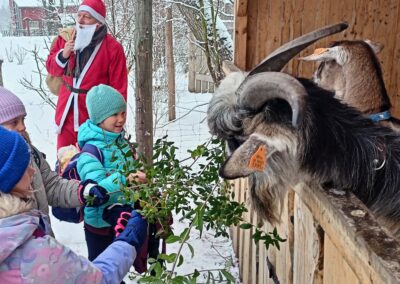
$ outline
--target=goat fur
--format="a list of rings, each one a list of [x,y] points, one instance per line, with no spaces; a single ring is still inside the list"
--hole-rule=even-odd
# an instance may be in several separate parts
[[[292,110],[286,101],[279,99],[272,99],[266,102],[262,109],[255,112],[244,108],[240,104],[238,98],[237,84],[231,85],[231,89],[218,89],[211,100],[208,115],[208,123],[212,133],[228,142],[231,154],[220,169],[220,176],[229,179],[249,177],[251,203],[259,215],[273,223],[279,222],[279,206],[288,188],[300,182],[312,182],[323,185],[328,184],[338,189],[351,191],[371,209],[384,222],[391,225],[390,229],[396,237],[400,236],[400,225],[398,221],[400,217],[400,178],[398,174],[400,168],[400,137],[391,129],[375,124],[354,108],[340,102],[332,92],[320,88],[309,80],[299,79],[308,94],[302,120],[296,128],[291,125]],[[251,157],[261,144],[266,146],[266,167],[262,172],[248,167]],[[235,77],[227,75],[227,82]],[[383,167],[378,170],[376,166],[384,163]],[[224,80],[221,85],[226,86]]]
[[[360,40],[344,40],[334,42],[330,44],[329,48],[340,48],[337,54],[341,54],[340,59],[322,60],[313,76],[313,80],[321,87],[335,92],[336,97],[366,114],[373,114],[389,110],[391,107],[390,99],[387,93],[380,64],[376,55],[382,48],[375,48],[373,43]],[[394,118],[390,120],[381,122],[383,125],[391,127],[396,131],[400,131],[400,121]],[[303,60],[314,60],[309,56],[301,58]]]

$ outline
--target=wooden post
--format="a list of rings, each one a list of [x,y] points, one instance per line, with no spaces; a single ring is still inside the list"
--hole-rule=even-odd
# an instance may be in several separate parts
[[[3,61],[4,60],[0,59],[0,86],[4,86],[3,82],[2,71],[2,67]]]
[[[175,107],[175,66],[174,62],[173,41],[173,37],[172,14],[172,5],[169,5],[166,9],[166,15],[165,36],[166,58],[167,71],[168,85],[168,115],[169,121],[175,120],[176,116]]]
[[[139,151],[144,155],[148,163],[152,163],[153,141],[153,122],[152,99],[152,62],[153,58],[152,51],[153,44],[152,27],[152,0],[137,0],[136,19],[135,46],[136,61],[135,76],[136,108],[136,140],[138,144]]]

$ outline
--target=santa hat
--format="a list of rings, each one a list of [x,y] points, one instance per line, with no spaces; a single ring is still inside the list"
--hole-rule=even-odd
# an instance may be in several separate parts
[[[84,0],[80,6],[79,7],[78,11],[84,11],[88,12],[92,16],[101,23],[103,24],[105,23],[106,11],[106,7],[103,1],[104,0]]]

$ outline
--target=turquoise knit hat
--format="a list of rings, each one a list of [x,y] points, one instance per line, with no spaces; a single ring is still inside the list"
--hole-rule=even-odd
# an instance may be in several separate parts
[[[87,94],[86,99],[86,104],[90,120],[97,125],[107,118],[117,113],[122,111],[126,111],[127,106],[125,101],[122,95],[115,89],[107,85],[101,84],[91,88]]]

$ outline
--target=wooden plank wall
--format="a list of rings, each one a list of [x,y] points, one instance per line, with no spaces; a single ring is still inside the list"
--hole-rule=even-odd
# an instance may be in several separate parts
[[[342,39],[368,39],[382,43],[385,47],[379,56],[383,69],[385,83],[393,105],[392,113],[400,118],[400,74],[399,70],[400,54],[400,0],[394,0],[260,0],[236,0],[235,7],[235,51],[234,60],[236,65],[244,69],[249,70],[275,49],[287,41],[320,27],[342,21],[348,21],[349,27],[346,31],[319,41],[301,53],[301,56],[308,55],[317,47],[325,47],[330,41]],[[314,63],[292,60],[284,70],[297,76],[310,77],[315,67]]]

